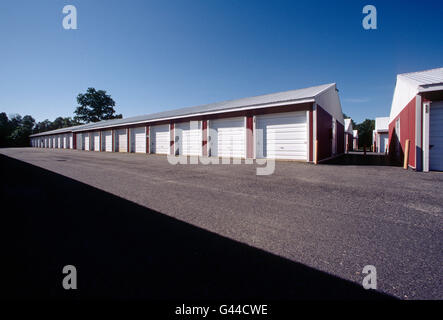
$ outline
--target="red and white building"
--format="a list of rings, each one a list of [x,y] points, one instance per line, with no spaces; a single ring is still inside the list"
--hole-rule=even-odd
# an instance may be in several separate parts
[[[408,158],[408,166],[419,171],[427,171],[432,170],[443,171],[443,68],[429,70],[398,75],[389,120],[389,151],[390,155],[398,160],[403,161],[405,156],[405,150],[406,142],[408,139],[410,144]]]
[[[379,153],[387,153],[388,151],[389,139],[389,117],[376,117],[375,122],[375,130],[373,130],[373,151]]]
[[[308,88],[215,103],[123,119],[110,120],[31,135],[32,146],[48,148],[67,148],[90,151],[131,152],[152,154],[224,157],[246,159],[264,158],[283,159],[311,162],[324,160],[344,153],[344,121],[336,84],[332,83]]]

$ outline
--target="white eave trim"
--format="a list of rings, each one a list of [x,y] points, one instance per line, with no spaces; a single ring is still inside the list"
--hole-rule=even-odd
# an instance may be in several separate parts
[[[281,102],[266,104],[249,106],[245,107],[237,108],[226,109],[214,111],[210,111],[197,113],[191,113],[193,114],[175,116],[171,117],[159,118],[147,120],[139,120],[141,121],[123,123],[111,125],[105,125],[97,127],[72,130],[72,132],[78,132],[99,130],[103,129],[108,128],[120,127],[130,125],[145,124],[154,122],[163,121],[201,116],[217,114],[233,112],[249,110],[257,109],[262,108],[268,108],[281,106],[286,105],[289,103],[295,104],[310,103],[314,103],[316,98],[307,98],[309,99],[295,100],[289,100]]]
[[[418,92],[420,93],[427,92],[438,91],[442,91],[443,89],[443,84],[439,84],[437,85],[421,86],[418,88]]]

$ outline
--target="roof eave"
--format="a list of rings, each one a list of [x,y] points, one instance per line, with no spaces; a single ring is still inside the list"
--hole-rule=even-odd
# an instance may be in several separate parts
[[[187,114],[188,115],[181,115],[170,117],[159,118],[139,121],[122,123],[110,125],[106,125],[94,127],[88,127],[75,130],[72,130],[72,132],[80,132],[98,130],[102,129],[109,128],[121,127],[127,125],[133,125],[149,123],[163,121],[186,118],[210,115],[215,114],[226,113],[240,111],[251,110],[261,108],[267,108],[276,107],[288,104],[288,103],[295,104],[311,103],[315,102],[315,97],[308,98],[289,100],[271,103],[254,105],[237,108],[224,109],[213,111],[204,112]]]

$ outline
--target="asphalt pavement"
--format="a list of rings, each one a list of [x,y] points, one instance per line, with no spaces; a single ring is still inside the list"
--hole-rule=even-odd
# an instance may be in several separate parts
[[[120,220],[123,229],[119,230],[117,239],[133,236],[128,220],[139,214],[142,220],[137,222],[137,237],[150,236],[145,254],[150,255],[149,250],[173,250],[174,245],[165,240],[176,232],[181,235],[174,243],[193,239],[178,261],[194,261],[182,270],[194,269],[192,277],[197,288],[190,297],[201,297],[203,288],[207,288],[209,297],[225,298],[237,294],[241,297],[255,296],[245,288],[244,294],[221,290],[222,282],[215,285],[211,275],[222,274],[224,269],[206,265],[211,254],[219,255],[217,259],[241,259],[242,253],[231,257],[226,248],[246,245],[247,250],[258,250],[260,259],[255,252],[252,266],[245,260],[236,267],[243,276],[247,269],[260,269],[267,274],[282,272],[271,268],[279,264],[261,256],[269,254],[275,259],[296,264],[310,271],[313,287],[308,291],[309,281],[296,294],[287,287],[274,290],[267,288],[265,297],[288,298],[316,297],[331,298],[336,294],[335,285],[350,293],[336,296],[347,298],[356,292],[365,297],[367,290],[360,291],[363,278],[362,269],[367,265],[376,266],[378,292],[402,299],[443,299],[443,275],[443,174],[438,172],[420,173],[392,166],[372,165],[360,166],[348,161],[317,165],[293,162],[277,162],[273,175],[257,176],[255,164],[220,165],[170,164],[165,156],[24,148],[0,149],[0,153],[10,158],[3,157],[1,170],[10,178],[3,181],[3,196],[13,199],[33,199],[34,213],[24,213],[11,224],[32,220],[41,227],[48,226],[44,235],[59,243],[66,241],[64,233],[54,228],[70,228],[70,224],[57,220],[55,210],[41,222],[38,217],[45,207],[56,205],[64,218],[73,223],[78,233],[67,231],[76,240],[83,233],[89,236],[114,229]],[[109,248],[104,241],[95,242],[82,261],[97,258],[97,251],[106,250],[110,260],[125,257],[143,271],[147,268],[142,245],[147,239],[130,239],[138,243],[136,252],[120,248]],[[140,226],[151,223],[144,220],[149,214],[169,219],[149,235],[144,235]],[[119,289],[130,297],[146,297],[142,288],[119,285]],[[190,228],[186,236],[171,227],[181,223]],[[49,245],[48,239],[35,247],[35,252]],[[230,275],[235,274],[236,266],[230,264],[226,267]],[[174,257],[172,253],[163,264],[174,265]],[[156,292],[149,297],[171,297],[164,293]],[[200,247],[201,242],[213,243],[214,247]],[[88,229],[88,215],[92,217],[93,229]],[[129,203],[108,206],[120,199]],[[195,269],[200,261],[206,272]],[[28,242],[39,241],[37,232]],[[82,223],[74,222],[77,210]],[[223,239],[211,242],[209,235]],[[183,283],[183,295],[190,285]],[[57,252],[68,260],[70,254]],[[26,232],[35,232],[31,223]],[[80,243],[79,247],[88,248],[88,243]],[[30,172],[25,177],[17,171]],[[119,272],[107,274],[117,278]],[[336,279],[344,280],[341,285],[337,285]],[[11,162],[10,157],[24,162]],[[27,248],[17,244],[25,253]],[[57,255],[46,252],[48,257]],[[281,275],[277,280],[285,282]],[[297,283],[299,277],[289,283]],[[162,272],[159,263],[157,272]],[[225,243],[222,247],[214,243]],[[142,214],[142,209],[150,209]]]

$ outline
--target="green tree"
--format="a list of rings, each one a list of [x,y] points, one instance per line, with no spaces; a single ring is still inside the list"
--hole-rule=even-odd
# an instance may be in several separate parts
[[[372,137],[373,131],[375,128],[375,120],[367,119],[366,119],[361,123],[356,125],[355,129],[359,130],[358,131],[359,143],[359,147],[367,146],[368,148],[372,143]]]
[[[8,138],[10,134],[10,126],[9,119],[6,113],[5,112],[1,112],[3,113],[0,113],[0,147],[7,147],[8,145]]]
[[[122,114],[115,114],[115,103],[111,96],[106,94],[106,91],[102,90],[98,90],[98,91],[94,88],[88,88],[86,94],[79,94],[77,97],[77,101],[79,105],[74,112],[77,115],[73,118],[80,123],[97,122],[102,120],[106,120],[122,118]]]

